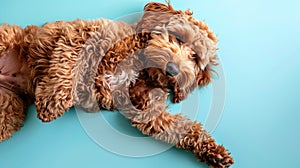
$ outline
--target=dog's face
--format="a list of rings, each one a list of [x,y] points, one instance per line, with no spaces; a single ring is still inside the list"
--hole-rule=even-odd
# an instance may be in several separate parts
[[[217,60],[216,51],[217,49],[216,44],[217,40],[213,34],[204,23],[193,18],[191,12],[187,11],[184,12],[175,10],[172,7],[157,3],[150,3],[145,6],[145,12],[140,22],[137,23],[137,31],[144,33],[150,33],[151,38],[148,42],[147,48],[145,49],[144,53],[146,60],[147,67],[151,67],[148,74],[153,76],[153,80],[161,80],[157,83],[163,83],[174,90],[174,102],[178,102],[185,98],[189,92],[199,85],[203,86],[209,83],[212,77],[211,70],[211,65],[217,65],[216,60]]]

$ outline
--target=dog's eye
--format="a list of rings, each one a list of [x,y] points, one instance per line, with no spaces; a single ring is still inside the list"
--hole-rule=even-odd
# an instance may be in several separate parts
[[[195,61],[196,65],[197,66],[198,66],[200,61],[199,56],[195,53],[191,55],[190,58],[190,59]]]
[[[190,57],[190,59],[197,59],[198,55],[197,57],[197,54],[191,54]]]
[[[173,32],[170,32],[170,35],[174,37],[175,37],[176,40],[179,44],[180,46],[183,42],[184,43],[182,38],[177,34]]]
[[[175,35],[176,39],[180,45],[183,43],[182,38],[181,40],[180,36],[177,35],[176,37]]]
[[[215,161],[217,162],[219,162],[223,159],[219,158],[216,158]]]

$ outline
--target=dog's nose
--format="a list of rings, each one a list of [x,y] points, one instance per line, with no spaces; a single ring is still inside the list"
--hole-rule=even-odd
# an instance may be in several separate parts
[[[170,62],[167,63],[166,68],[166,74],[173,77],[174,76],[176,76],[179,72],[179,68],[175,63],[170,61]]]

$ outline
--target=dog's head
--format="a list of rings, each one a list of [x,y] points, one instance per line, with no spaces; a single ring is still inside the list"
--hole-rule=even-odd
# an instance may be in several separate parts
[[[189,10],[185,11],[174,10],[170,4],[166,5],[158,3],[149,3],[144,7],[145,12],[141,20],[137,23],[136,28],[137,32],[146,33],[150,33],[150,39],[147,46],[144,51],[144,55],[147,63],[148,70],[148,79],[159,80],[161,81],[155,83],[163,83],[174,89],[174,101],[178,102],[186,97],[189,92],[198,86],[204,86],[210,82],[212,78],[212,66],[217,65],[216,47],[217,40],[215,36],[205,23],[194,18]]]

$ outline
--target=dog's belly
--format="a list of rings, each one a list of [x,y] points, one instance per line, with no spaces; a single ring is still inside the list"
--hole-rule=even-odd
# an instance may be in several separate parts
[[[10,50],[3,52],[0,57],[0,87],[5,89],[7,91],[17,92],[21,92],[21,90],[24,90],[27,86],[28,81],[25,79],[27,79],[26,74],[28,72],[21,71],[25,69],[21,67],[23,64],[19,57],[17,52],[15,50],[11,49]]]

